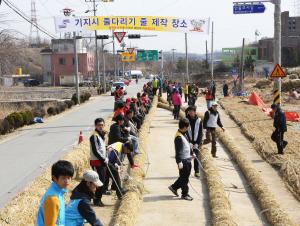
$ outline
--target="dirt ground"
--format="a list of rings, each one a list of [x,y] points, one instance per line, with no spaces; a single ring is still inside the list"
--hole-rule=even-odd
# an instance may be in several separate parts
[[[168,186],[175,182],[178,176],[178,171],[174,156],[175,155],[174,144],[174,137],[178,127],[178,121],[173,120],[170,112],[162,109],[158,109],[155,117],[152,121],[148,143],[149,166],[146,166],[146,170],[147,174],[145,180],[145,184],[146,192],[136,226],[179,225],[177,226],[187,225],[191,226],[196,225],[211,225],[210,220],[209,204],[206,185],[206,181],[203,175],[201,181],[193,176],[193,169],[190,179],[190,194],[194,199],[192,202],[186,201],[176,197],[168,190]]]

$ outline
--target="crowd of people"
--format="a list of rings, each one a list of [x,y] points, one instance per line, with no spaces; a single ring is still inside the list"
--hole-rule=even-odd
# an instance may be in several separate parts
[[[151,83],[148,88],[144,88],[142,93],[137,93],[136,97],[124,99],[125,95],[124,90],[120,87],[116,87],[115,96],[113,123],[107,133],[104,129],[105,127],[105,121],[102,117],[94,120],[95,129],[89,138],[90,146],[90,162],[91,169],[84,172],[82,180],[75,188],[72,193],[69,203],[65,206],[64,196],[71,181],[75,171],[73,166],[70,162],[62,160],[53,164],[51,169],[52,183],[41,199],[36,222],[36,226],[83,226],[85,222],[93,226],[104,226],[93,210],[92,205],[100,207],[106,206],[102,201],[103,195],[111,195],[114,190],[116,193],[116,197],[120,200],[126,192],[123,188],[120,174],[121,168],[125,165],[123,160],[127,157],[129,164],[132,169],[139,167],[134,161],[134,156],[139,154],[139,139],[138,135],[145,118],[152,104],[154,89]],[[105,140],[107,134],[108,139],[107,146]]]

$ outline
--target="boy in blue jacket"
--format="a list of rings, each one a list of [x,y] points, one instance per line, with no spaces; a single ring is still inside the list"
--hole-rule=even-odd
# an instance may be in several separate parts
[[[65,210],[64,195],[66,192],[69,185],[74,174],[74,169],[72,164],[67,161],[61,160],[52,165],[51,173],[52,175],[52,183],[44,195],[41,200],[36,222],[36,226],[65,226]]]

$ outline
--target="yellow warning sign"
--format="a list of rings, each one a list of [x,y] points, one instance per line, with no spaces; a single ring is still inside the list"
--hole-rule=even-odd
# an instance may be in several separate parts
[[[286,75],[284,71],[280,65],[278,64],[277,64],[274,69],[272,73],[271,72],[271,77],[274,78],[279,78],[286,77]]]
[[[128,52],[123,52],[121,55],[121,61],[124,62],[135,62],[136,57],[135,53],[131,53],[131,54]]]

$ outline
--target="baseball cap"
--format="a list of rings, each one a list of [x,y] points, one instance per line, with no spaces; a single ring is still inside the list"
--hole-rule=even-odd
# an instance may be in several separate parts
[[[100,181],[98,173],[92,170],[88,170],[86,171],[85,171],[83,175],[83,179],[88,182],[92,182],[98,187],[104,186],[102,185],[104,184]]]
[[[218,103],[216,102],[212,102],[212,106],[218,106]]]

